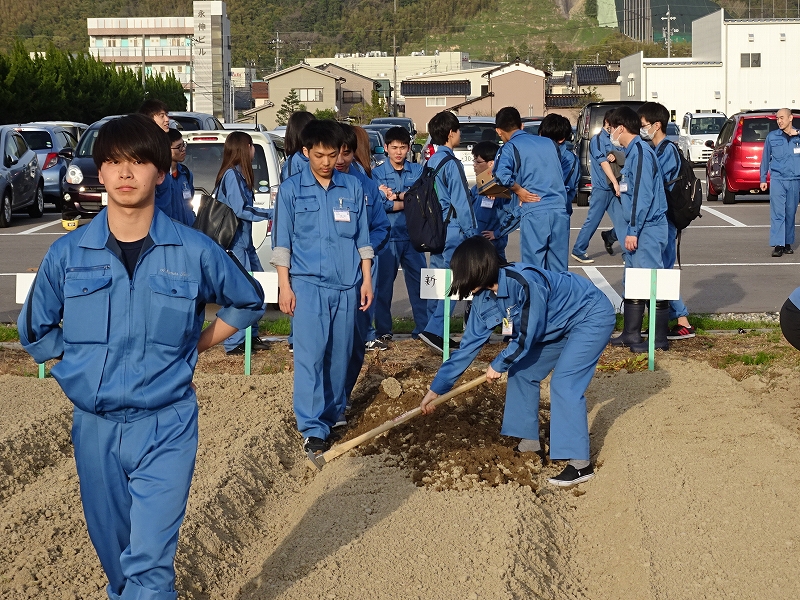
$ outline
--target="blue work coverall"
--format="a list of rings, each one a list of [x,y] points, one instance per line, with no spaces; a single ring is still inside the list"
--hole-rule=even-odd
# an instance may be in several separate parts
[[[511,341],[490,364],[495,371],[508,374],[505,410],[501,431],[503,435],[539,440],[538,412],[541,381],[552,371],[550,387],[550,457],[555,460],[566,459],[589,460],[589,438],[585,392],[593,376],[599,357],[607,344],[615,324],[614,309],[607,297],[589,281],[571,273],[554,273],[520,263],[500,268],[497,293],[484,289],[474,296],[466,330],[460,346],[440,368],[429,389],[438,394],[448,392],[474,359],[494,330],[505,318],[512,322]]]
[[[563,143],[555,143],[561,167],[566,196],[566,208],[567,214],[571,216],[573,211],[572,204],[577,194],[580,174],[580,169],[578,160],[574,153],[567,150]]]
[[[172,221],[157,208],[131,279],[123,263],[121,250],[108,228],[106,210],[101,211],[89,224],[55,241],[44,258],[17,322],[21,343],[38,363],[64,355],[50,371],[74,406],[72,439],[87,530],[109,581],[106,591],[110,599],[176,600],[174,558],[193,473],[197,444],[197,404],[192,382],[206,303],[220,304],[219,319],[241,329],[256,322],[265,309],[261,287],[209,237]]]
[[[770,175],[770,231],[769,242],[770,246],[781,246],[790,245],[795,242],[795,219],[800,197],[800,133],[791,136],[778,129],[770,132],[765,139],[760,172],[760,182],[766,182],[768,170]]]
[[[674,143],[665,138],[655,148],[656,158],[663,177],[665,192],[672,189],[680,172],[680,157],[678,148]],[[678,231],[674,224],[667,217],[668,233],[663,260],[665,269],[672,269],[676,261],[676,247]],[[678,300],[669,300],[669,318],[673,319],[684,316],[688,316],[688,310],[680,296]]]
[[[194,194],[193,177],[191,171],[184,165],[178,162],[175,174],[168,172],[162,183],[156,186],[155,201],[157,207],[170,217],[189,226],[194,223],[195,215],[190,204]]]
[[[239,224],[230,250],[248,272],[264,271],[252,242],[252,223],[273,218],[273,209],[262,209],[254,206],[254,192],[247,187],[246,181],[238,166],[229,169],[224,173],[219,185],[216,198],[230,207],[239,219]],[[238,331],[223,342],[224,350],[229,351],[244,343],[245,331]],[[257,328],[251,333],[256,337]]]
[[[449,269],[450,260],[455,249],[465,239],[479,234],[472,206],[470,193],[463,167],[451,148],[442,145],[428,161],[428,166],[435,170],[447,155],[451,157],[435,177],[435,187],[442,210],[443,220],[450,218],[447,228],[445,248],[441,254],[430,254],[430,268]],[[443,337],[444,331],[444,300],[428,302],[429,318],[424,330],[432,334]],[[451,314],[456,302],[451,301]],[[454,212],[450,215],[451,206]]]
[[[302,171],[309,164],[309,160],[301,150],[287,157],[282,167],[280,176],[281,182]]]
[[[369,232],[369,240],[375,256],[372,263],[371,270],[373,293],[376,289],[379,267],[381,258],[379,255],[385,247],[390,235],[390,225],[383,206],[384,197],[381,193],[376,183],[360,170],[355,168],[353,163],[350,168],[349,175],[359,180],[364,191],[364,201],[366,205],[367,221]],[[373,309],[375,302],[374,296],[373,303],[368,311],[357,311],[355,318],[354,342],[348,366],[343,397],[340,400],[340,407],[339,418],[343,416],[352,391],[357,381],[365,357],[365,342],[375,338],[375,332],[372,327]]]
[[[508,233],[504,231],[503,226],[513,215],[513,210],[511,206],[511,199],[498,197],[490,198],[478,193],[477,186],[473,186],[470,191],[474,211],[477,223],[477,227],[480,232],[491,231],[494,236],[492,242],[498,254],[505,263],[506,259],[505,251],[508,241]]]
[[[566,192],[558,152],[552,140],[517,130],[501,148],[497,155],[493,169],[493,175],[501,185],[511,188],[514,184],[518,184],[527,191],[539,195],[541,200],[537,202],[527,202],[518,207],[519,200],[516,195],[512,195],[515,216],[520,220],[520,249],[523,262],[557,272],[566,272],[569,242],[569,216],[566,210]]]
[[[616,199],[614,190],[602,168],[602,163],[608,162],[607,157],[614,149],[610,141],[610,135],[604,128],[590,140],[589,148],[591,184],[592,188],[587,216],[574,243],[572,253],[581,256],[587,252],[590,241],[597,229],[606,211],[619,210],[619,203],[612,202]]]
[[[334,171],[328,189],[323,188],[307,165],[298,176],[291,177],[281,184],[276,203],[272,240],[273,246],[272,264],[289,268],[292,289],[296,298],[293,323],[294,349],[294,409],[299,431],[306,437],[326,439],[339,414],[339,403],[344,394],[344,386],[353,343],[356,313],[360,303],[361,260],[374,258],[370,244],[364,191],[357,178]]]
[[[402,267],[405,282],[415,324],[411,337],[416,337],[426,326],[429,314],[428,301],[420,299],[420,270],[427,267],[427,261],[424,253],[418,252],[410,243],[404,210],[394,211],[394,202],[384,198],[383,205],[391,226],[389,241],[378,258],[378,283],[375,314],[375,326],[378,337],[392,333],[392,319],[391,308],[394,286],[399,267]],[[372,170],[373,180],[379,185],[385,185],[397,194],[407,191],[422,173],[422,166],[405,161],[402,172],[398,173],[392,166],[390,160],[386,160]]]
[[[621,210],[611,213],[618,239],[624,245],[625,236],[637,236],[637,250],[624,253],[626,267],[643,268],[664,268],[664,257],[668,234],[666,211],[666,197],[664,191],[663,178],[653,149],[637,135],[632,140],[625,149],[625,164],[621,170],[620,195]]]

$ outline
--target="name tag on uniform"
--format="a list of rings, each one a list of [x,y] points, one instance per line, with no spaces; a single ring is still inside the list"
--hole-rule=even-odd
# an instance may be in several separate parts
[[[509,336],[513,335],[513,321],[508,318],[503,318],[502,323],[502,336]]]
[[[182,195],[183,195],[183,199],[188,201],[192,199],[192,195],[191,191],[187,188],[184,188]]]
[[[483,197],[481,201],[481,208],[493,208],[494,200],[495,199]]]
[[[334,209],[333,212],[334,217],[334,221],[339,222],[350,222],[351,218],[350,217],[350,211],[347,209]]]
[[[620,192],[623,193],[628,191],[628,183],[626,182],[624,182],[620,184]]]
[[[800,154],[800,147],[795,146],[793,149],[795,155],[796,154]]]

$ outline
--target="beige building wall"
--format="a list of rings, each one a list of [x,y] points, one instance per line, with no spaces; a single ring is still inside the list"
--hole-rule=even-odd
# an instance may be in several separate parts
[[[446,104],[438,106],[426,106],[426,97],[415,97],[407,96],[405,102],[405,116],[412,119],[415,124],[419,134],[428,133],[427,125],[429,120],[437,113],[448,109],[453,106],[463,103],[466,99],[462,96],[444,96]],[[464,112],[460,112],[457,114],[471,114]]]
[[[545,77],[534,73],[530,73],[522,70],[510,70],[510,71],[491,77],[490,84],[490,91],[494,93],[491,109],[494,115],[500,108],[507,106],[513,106],[519,110],[521,116],[526,117],[541,116],[545,114]]]
[[[371,104],[371,95],[376,81],[367,77],[332,64],[326,67],[322,70],[345,80],[341,83],[341,90],[340,97],[338,101],[339,113],[342,117],[349,115],[350,109],[361,102],[355,102],[353,97],[354,93],[360,93],[364,103]]]
[[[285,73],[279,72],[267,79],[269,83],[269,101],[275,105],[259,112],[259,122],[273,129],[276,125],[276,115],[284,100],[290,93],[292,89],[297,89],[299,94],[303,90],[321,90],[321,100],[307,100],[301,94],[300,101],[309,112],[324,109],[334,109],[337,102],[337,81],[336,77],[322,71],[308,67],[303,67],[295,69],[287,69]]]

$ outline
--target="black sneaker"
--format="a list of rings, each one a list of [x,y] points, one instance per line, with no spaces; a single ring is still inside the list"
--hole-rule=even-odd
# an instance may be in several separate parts
[[[613,255],[614,253],[613,245],[614,241],[610,239],[610,230],[601,232],[601,237],[603,241],[606,250],[609,255]]]
[[[696,335],[696,331],[691,325],[687,327],[679,324],[677,324],[668,332],[667,339],[670,340],[677,340],[694,338]]]
[[[435,334],[425,331],[424,331],[419,334],[419,340],[423,341],[427,345],[432,349],[439,353],[443,353],[443,338]]]
[[[386,343],[379,339],[376,339],[365,342],[365,349],[368,351],[373,351],[388,350],[389,346]]]
[[[260,350],[267,350],[270,348],[270,344],[259,337],[252,337],[251,348],[253,351]]]
[[[303,450],[307,453],[311,452],[316,455],[326,452],[330,447],[330,443],[326,440],[312,436],[304,439]]]
[[[548,483],[561,487],[570,487],[587,481],[594,476],[593,464],[580,470],[569,464],[558,476],[548,479]]]
[[[244,343],[242,343],[230,350],[227,350],[226,353],[227,356],[235,356],[244,355],[245,353],[245,348]]]
[[[793,254],[793,250],[791,246],[791,245],[788,244],[784,246],[784,250],[783,253],[789,255]]]
[[[379,336],[379,339],[385,343],[391,342],[393,339],[393,334],[391,333],[387,333]]]
[[[781,257],[784,253],[784,246],[780,245],[779,246],[775,246],[774,249],[771,254],[772,257]]]

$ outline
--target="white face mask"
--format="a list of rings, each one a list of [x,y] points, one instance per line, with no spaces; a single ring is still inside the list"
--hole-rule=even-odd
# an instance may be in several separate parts
[[[652,139],[650,134],[648,130],[649,130],[649,126],[647,127],[641,127],[640,130],[640,137],[644,140],[650,140]]]

